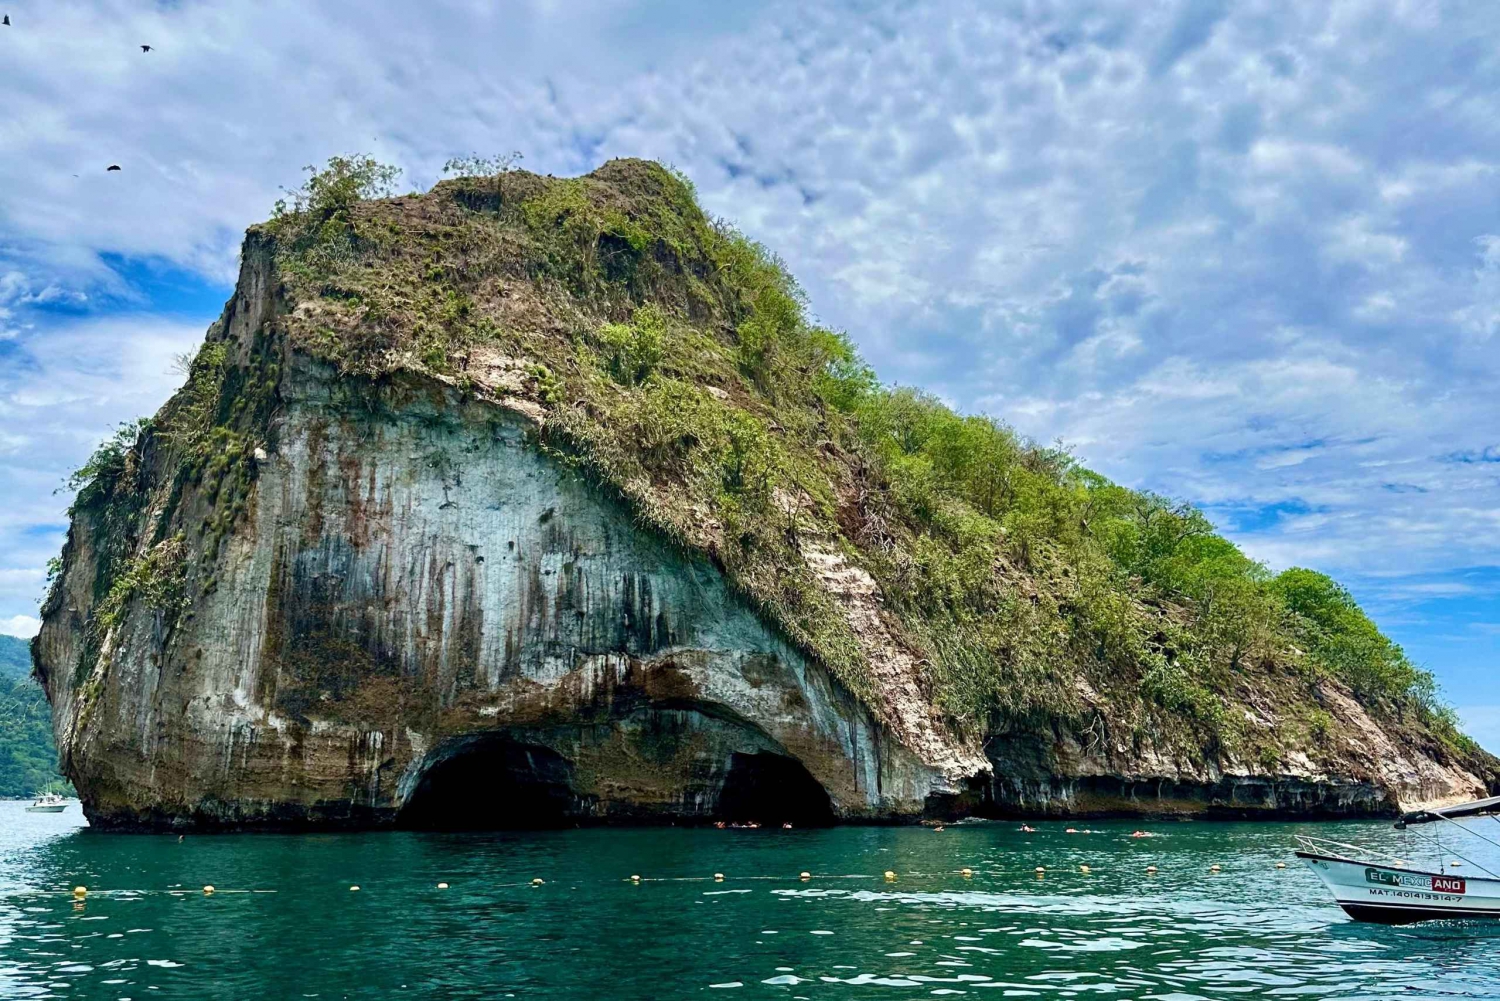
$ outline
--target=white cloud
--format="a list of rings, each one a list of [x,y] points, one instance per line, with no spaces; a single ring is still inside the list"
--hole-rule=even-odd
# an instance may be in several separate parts
[[[40,620],[31,616],[18,615],[5,619],[0,619],[0,634],[29,639],[35,636],[40,628]]]
[[[1474,272],[1474,301],[1454,312],[1454,317],[1463,328],[1481,342],[1488,341],[1500,325],[1500,236],[1487,233],[1476,237],[1474,241],[1479,251],[1480,261]]]
[[[77,322],[27,333],[12,343],[0,376],[0,532],[0,614],[13,613],[12,623],[32,618],[19,610],[34,608],[45,586],[45,562],[60,551],[69,497],[55,492],[65,478],[119,422],[156,411],[182,377],[172,369],[172,358],[201,340],[204,330],[198,323],[139,316]]]
[[[1407,241],[1398,236],[1379,232],[1370,218],[1361,215],[1339,221],[1332,227],[1324,251],[1332,262],[1361,264],[1371,267],[1382,267],[1400,263],[1407,250]]]

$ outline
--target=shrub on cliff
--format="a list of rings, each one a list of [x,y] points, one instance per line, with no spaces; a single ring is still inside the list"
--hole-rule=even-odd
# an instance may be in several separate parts
[[[1371,698],[1390,700],[1412,699],[1428,711],[1442,708],[1431,675],[1412,664],[1401,648],[1381,633],[1344,587],[1322,573],[1303,568],[1291,568],[1270,581],[1270,590],[1282,601],[1293,617],[1290,625],[1320,667],[1349,684],[1357,692]]]
[[[132,470],[136,456],[135,447],[138,441],[151,426],[151,418],[139,418],[122,424],[96,447],[84,464],[70,474],[65,481],[63,489],[75,492],[73,510],[84,508],[103,499],[115,485]]]

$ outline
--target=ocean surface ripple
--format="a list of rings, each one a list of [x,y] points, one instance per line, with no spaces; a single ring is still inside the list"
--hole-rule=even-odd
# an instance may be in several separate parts
[[[1181,822],[1091,823],[1034,822],[1031,834],[1014,822],[962,823],[944,829],[851,827],[826,830],[617,829],[481,834],[105,835],[83,829],[76,802],[62,815],[26,814],[21,803],[0,802],[0,998],[209,998],[530,997],[640,999],[717,995],[792,998],[1029,997],[1180,1000],[1246,997],[1453,999],[1500,997],[1500,922],[1438,922],[1395,928],[1351,922],[1330,900],[1313,874],[1291,855],[1299,832],[1384,847],[1423,861],[1424,855],[1385,823],[1302,824]],[[1442,837],[1472,859],[1500,871],[1500,852],[1451,830]]]

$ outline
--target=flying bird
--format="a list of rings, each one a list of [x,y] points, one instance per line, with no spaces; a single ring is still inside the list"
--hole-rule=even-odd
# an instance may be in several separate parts
[[[106,168],[106,172],[113,171],[120,171],[122,168],[118,165],[111,165]]]
[[[141,44],[140,47],[142,52],[145,53],[152,51],[153,46],[145,44]]]

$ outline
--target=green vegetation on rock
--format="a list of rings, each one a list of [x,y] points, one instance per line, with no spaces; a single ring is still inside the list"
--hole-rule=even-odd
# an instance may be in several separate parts
[[[441,182],[429,194],[390,198],[395,170],[361,156],[336,158],[306,181],[246,243],[273,252],[288,308],[275,333],[354,380],[416,375],[440,380],[461,393],[540,414],[539,442],[626,500],[643,523],[713,560],[759,609],[880,713],[871,642],[823,565],[865,573],[878,585],[881,629],[918,664],[926,694],[954,729],[974,734],[1041,726],[1200,757],[1226,751],[1270,767],[1290,748],[1317,750],[1337,724],[1325,705],[1324,681],[1348,688],[1372,716],[1460,754],[1475,753],[1437,697],[1435,687],[1330,579],[1307,569],[1272,573],[1225,539],[1192,506],[1122,487],[1081,466],[1066,449],[1036,445],[993,416],[959,414],[920,390],[883,387],[844,334],[812,323],[802,291],[773,253],[701,210],[689,181],[655,162],[613,161],[586,176],[561,180],[514,169],[514,156],[451,163],[488,172]],[[124,477],[133,450],[154,438],[175,450],[183,478],[239,477],[227,509],[209,516],[213,546],[242,510],[251,485],[250,449],[265,435],[279,370],[270,349],[250,361],[227,359],[209,338],[182,391],[137,441],[122,430],[79,474],[81,506]],[[96,617],[107,618],[133,596],[154,594],[138,579],[168,539],[116,564]],[[153,601],[180,611],[191,596],[170,580]]]

